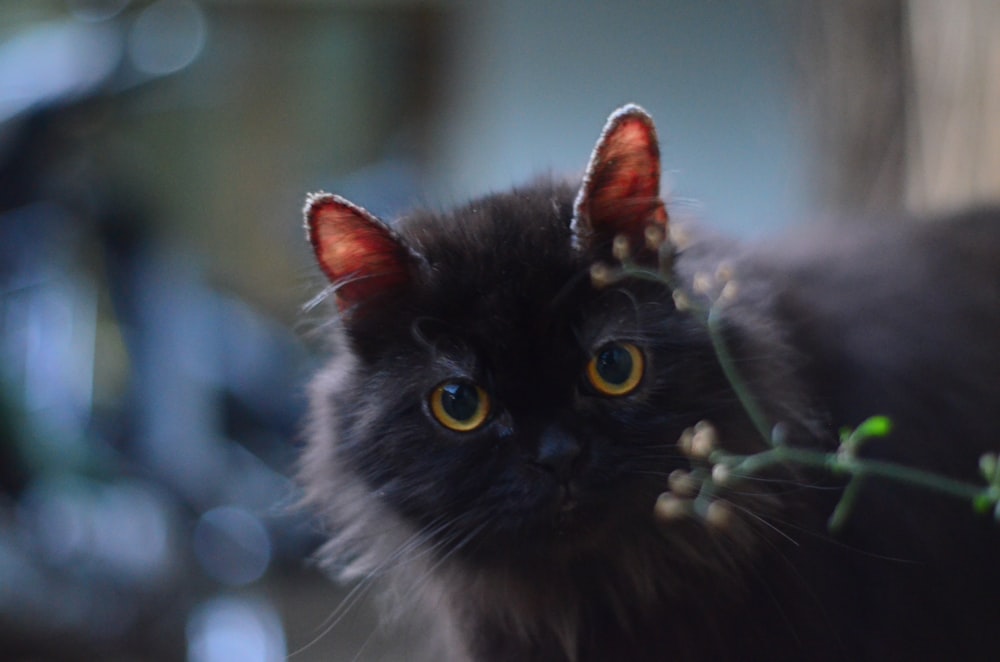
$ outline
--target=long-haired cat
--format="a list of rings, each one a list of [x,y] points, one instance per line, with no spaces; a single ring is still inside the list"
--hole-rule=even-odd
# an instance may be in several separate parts
[[[843,478],[793,465],[723,482],[708,516],[655,516],[657,498],[672,487],[682,497],[699,456],[678,442],[690,427],[709,420],[717,447],[742,454],[769,447],[724,371],[700,309],[691,304],[732,282],[718,308],[717,333],[756,412],[796,447],[834,451],[840,429],[879,413],[893,420],[893,433],[866,445],[861,454],[976,482],[980,454],[1000,448],[1000,213],[984,211],[935,222],[837,226],[809,237],[748,247],[672,222],[659,193],[660,155],[652,121],[640,107],[628,106],[611,115],[579,186],[550,181],[480,198],[448,213],[414,212],[389,225],[339,196],[315,194],[306,203],[307,231],[336,308],[330,341],[333,359],[312,384],[308,441],[301,472],[309,503],[320,510],[332,534],[324,555],[343,578],[378,578],[389,588],[385,605],[426,620],[426,639],[441,646],[431,659],[521,661],[864,659],[996,659],[1000,646],[1000,526],[961,500],[878,478],[865,479],[843,526],[834,533],[826,525],[843,489]]]

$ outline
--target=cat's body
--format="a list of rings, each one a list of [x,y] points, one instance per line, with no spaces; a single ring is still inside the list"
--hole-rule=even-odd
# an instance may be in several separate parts
[[[639,265],[657,267],[656,243],[668,221],[657,194],[659,166],[652,126],[643,112],[631,106],[611,118],[581,189],[548,182],[479,200],[446,216],[411,214],[389,230],[362,210],[332,196],[314,196],[307,208],[310,234],[323,270],[338,287],[334,361],[316,380],[303,476],[311,502],[322,510],[333,532],[328,552],[348,578],[378,577],[391,587],[387,603],[426,620],[448,659],[505,660],[828,659],[988,659],[995,650],[994,630],[1000,623],[1000,526],[965,502],[876,479],[868,480],[842,532],[832,536],[825,526],[843,485],[837,477],[793,467],[728,484],[719,494],[729,518],[657,520],[652,513],[672,471],[698,464],[676,446],[683,431],[704,419],[714,423],[721,448],[744,453],[767,448],[721,369],[700,313],[678,309],[666,283],[635,277],[607,280],[591,270],[628,252]],[[929,224],[884,226],[748,249],[718,238],[676,231],[669,276],[697,302],[733,281],[736,295],[721,308],[726,346],[763,415],[798,446],[835,450],[838,430],[878,413],[890,416],[895,426],[890,438],[872,441],[864,453],[975,481],[979,455],[1000,445],[1000,212]]]

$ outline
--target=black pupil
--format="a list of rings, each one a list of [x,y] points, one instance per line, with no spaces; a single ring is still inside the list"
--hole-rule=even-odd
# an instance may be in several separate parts
[[[441,406],[446,413],[457,421],[467,421],[473,418],[478,412],[480,399],[478,390],[473,385],[462,383],[451,383],[442,387]]]
[[[625,383],[631,376],[633,369],[633,358],[626,348],[618,344],[611,344],[601,350],[596,359],[596,371],[607,383],[617,385]]]

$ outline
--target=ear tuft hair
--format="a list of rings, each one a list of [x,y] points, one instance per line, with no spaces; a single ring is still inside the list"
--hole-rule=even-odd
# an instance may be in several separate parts
[[[632,257],[644,262],[655,258],[655,253],[646,248],[647,226],[659,226],[665,237],[668,221],[666,209],[660,197],[660,157],[655,127],[649,114],[638,105],[630,104],[615,111],[609,118],[592,154],[583,183],[576,199],[572,229],[577,240],[581,246],[602,256],[619,258],[614,249],[616,237],[619,245],[630,246]]]
[[[336,195],[320,192],[308,196],[304,211],[307,235],[321,269],[334,286],[338,306],[342,312],[350,311],[373,300],[398,291],[409,282],[413,257],[400,238],[387,226],[368,211]]]

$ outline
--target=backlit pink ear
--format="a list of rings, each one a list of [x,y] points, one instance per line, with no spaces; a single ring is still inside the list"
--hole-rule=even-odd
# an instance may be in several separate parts
[[[320,267],[335,288],[337,304],[341,311],[346,311],[377,297],[397,291],[409,281],[412,255],[397,236],[388,227],[369,212],[336,195],[317,193],[309,196],[304,210],[307,233]]]
[[[659,227],[666,236],[668,216],[660,195],[660,158],[655,128],[651,118],[643,109],[635,105],[626,105],[611,115],[594,150],[575,204],[573,230],[581,245],[592,251],[609,254],[616,235],[626,237],[632,256],[643,261],[655,258],[655,253],[646,248],[646,228],[651,225]]]

